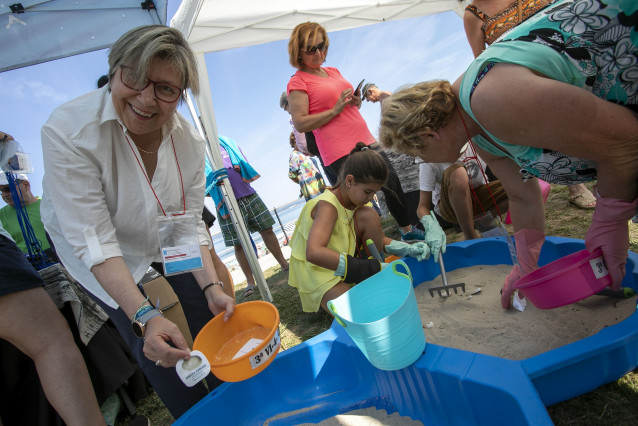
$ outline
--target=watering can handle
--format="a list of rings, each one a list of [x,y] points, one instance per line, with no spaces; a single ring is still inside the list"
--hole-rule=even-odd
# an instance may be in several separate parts
[[[335,318],[335,319],[342,327],[346,328],[346,324],[341,317],[337,314],[336,309],[332,301],[327,301],[327,306],[330,312]]]

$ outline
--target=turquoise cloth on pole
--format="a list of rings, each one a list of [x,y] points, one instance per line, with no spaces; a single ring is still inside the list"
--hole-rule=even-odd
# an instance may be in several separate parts
[[[214,171],[206,157],[205,171],[206,179],[206,186],[205,190],[213,199],[216,207],[220,216],[226,218],[229,214],[223,199],[223,196],[219,188],[218,183],[228,176],[226,169],[221,169]],[[234,167],[239,165],[242,178],[245,182],[252,182],[261,176],[258,173],[247,161],[234,140],[220,135],[219,138],[219,143],[227,152]]]

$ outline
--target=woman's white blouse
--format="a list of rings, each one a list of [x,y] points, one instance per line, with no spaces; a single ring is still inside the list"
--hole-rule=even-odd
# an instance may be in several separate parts
[[[109,258],[122,256],[136,283],[141,279],[152,262],[161,260],[156,219],[162,212],[153,191],[166,212],[183,212],[183,192],[187,210],[192,210],[198,221],[197,229],[200,245],[213,245],[201,217],[204,201],[205,175],[205,143],[190,124],[177,112],[162,128],[163,139],[159,149],[156,169],[150,186],[147,180],[140,154],[130,136],[126,139],[127,129],[115,111],[109,90],[105,87],[64,104],[54,111],[41,131],[44,162],[43,193],[40,216],[62,262],[72,276],[97,297],[113,308],[118,306],[100,285],[91,272],[91,268]]]

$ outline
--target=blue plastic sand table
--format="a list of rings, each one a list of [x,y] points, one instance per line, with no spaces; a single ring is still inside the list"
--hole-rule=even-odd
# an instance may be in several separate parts
[[[421,421],[426,425],[552,425],[546,407],[589,392],[604,384],[615,381],[638,366],[638,315],[634,312],[630,317],[587,338],[521,361],[515,361],[427,343],[423,355],[411,366],[395,371],[385,371],[374,368],[341,326],[334,321],[330,329],[313,338],[279,354],[270,366],[258,375],[246,381],[221,385],[176,421],[174,425],[192,425],[211,424],[244,425],[294,425],[302,423],[316,423],[336,415],[363,408],[373,407]],[[467,241],[448,245],[446,257],[446,270],[452,270],[477,265],[512,264],[506,242],[500,237]],[[548,237],[543,247],[539,262],[540,266],[584,248],[583,240]],[[404,259],[412,274],[414,284],[432,280],[440,273],[432,261],[417,263],[413,258]],[[630,253],[623,285],[638,291],[638,255]]]

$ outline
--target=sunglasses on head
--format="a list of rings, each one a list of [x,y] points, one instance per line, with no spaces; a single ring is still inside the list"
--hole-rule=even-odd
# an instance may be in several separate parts
[[[327,42],[323,41],[322,42],[314,46],[307,47],[305,53],[308,55],[314,55],[318,49],[321,53],[322,52],[326,49],[326,43]]]

